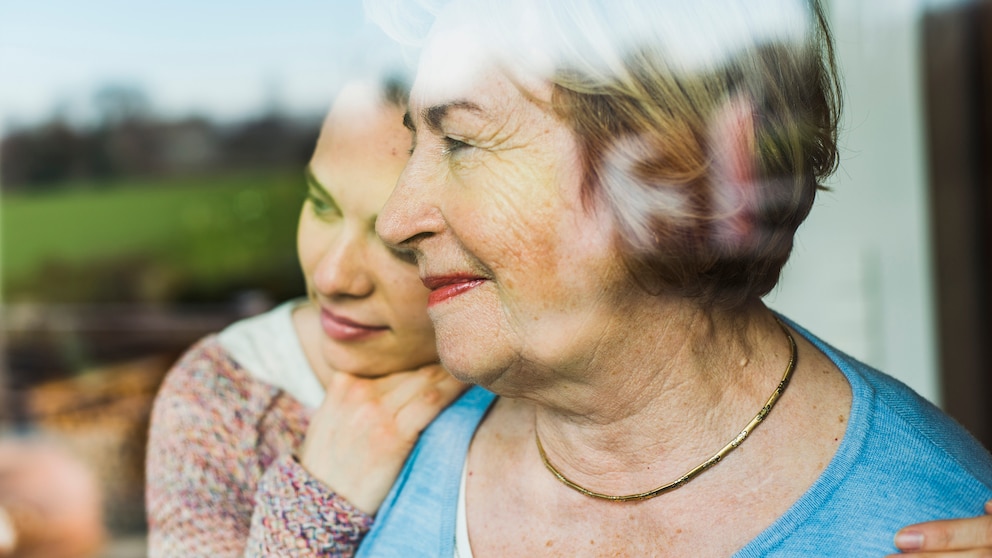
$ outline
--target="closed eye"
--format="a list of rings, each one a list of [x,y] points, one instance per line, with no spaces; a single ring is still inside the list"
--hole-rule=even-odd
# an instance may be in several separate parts
[[[340,216],[341,212],[339,207],[322,186],[313,174],[312,170],[308,165],[305,170],[305,179],[307,187],[306,200],[311,203],[311,208],[315,215],[324,219]]]
[[[327,198],[323,192],[315,191],[309,188],[307,195],[307,200],[309,201],[314,212],[319,217],[326,218],[340,215],[340,210],[334,202]]]
[[[444,155],[450,155],[458,151],[471,147],[471,145],[463,141],[447,136],[441,138],[444,145],[443,150]]]

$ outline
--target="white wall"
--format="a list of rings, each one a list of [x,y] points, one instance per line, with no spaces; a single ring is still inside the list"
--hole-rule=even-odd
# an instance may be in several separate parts
[[[927,200],[927,174],[922,91],[920,17],[926,0],[827,0],[846,95],[841,138],[841,164],[831,184],[833,191],[821,194],[810,217],[799,231],[796,247],[779,288],[766,298],[769,305],[794,319],[840,349],[900,379],[934,402],[940,401]]]

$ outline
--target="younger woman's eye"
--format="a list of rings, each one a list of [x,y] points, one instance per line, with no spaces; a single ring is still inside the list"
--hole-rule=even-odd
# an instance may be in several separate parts
[[[326,218],[340,215],[340,210],[335,204],[320,193],[310,190],[307,195],[307,199],[310,203],[313,211],[319,217]]]

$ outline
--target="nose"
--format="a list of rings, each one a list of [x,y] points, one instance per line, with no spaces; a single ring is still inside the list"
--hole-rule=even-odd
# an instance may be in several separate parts
[[[441,211],[433,198],[437,188],[436,179],[427,171],[421,157],[415,151],[403,170],[393,191],[376,219],[376,232],[385,243],[395,248],[410,249],[416,251],[422,240],[440,233],[445,226]]]
[[[318,262],[313,279],[314,286],[320,294],[332,298],[363,298],[371,295],[375,288],[375,282],[369,266],[372,259],[369,253],[369,239],[359,231],[344,231],[332,240]]]

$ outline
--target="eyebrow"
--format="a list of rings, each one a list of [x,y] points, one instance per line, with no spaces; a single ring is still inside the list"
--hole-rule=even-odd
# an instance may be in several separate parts
[[[313,172],[311,165],[307,164],[304,169],[305,181],[307,182],[308,188],[317,188],[319,192],[326,200],[329,203],[340,210],[340,207],[336,199],[327,190],[325,186],[318,180]],[[378,213],[371,216],[368,220],[371,229],[374,231],[376,221],[378,217]]]
[[[308,190],[316,189],[319,194],[328,202],[336,206],[338,205],[337,200],[329,192],[321,181],[317,178],[313,172],[311,165],[307,164],[304,173]]]
[[[465,110],[479,114],[484,114],[484,110],[478,104],[468,101],[462,100],[426,107],[420,113],[421,118],[432,131],[439,132],[441,129],[443,121],[451,110]],[[403,120],[403,125],[411,131],[416,132],[416,127],[408,110],[404,115]]]
[[[316,177],[313,172],[311,165],[307,164],[304,170],[304,176],[308,186],[314,186],[318,188],[323,192],[327,194],[326,190],[323,185]]]

